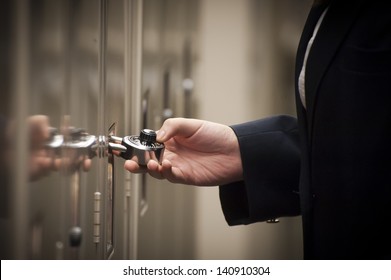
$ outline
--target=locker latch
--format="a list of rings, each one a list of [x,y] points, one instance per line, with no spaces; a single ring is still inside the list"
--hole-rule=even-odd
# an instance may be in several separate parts
[[[77,151],[77,156],[86,156],[91,159],[95,157],[101,158],[107,156],[107,153],[113,150],[120,152],[126,152],[126,147],[116,143],[107,141],[108,137],[101,135],[97,136],[88,134],[84,129],[71,127],[65,134],[58,134],[58,130],[55,128],[51,128],[51,137],[46,146],[54,150],[58,156],[61,152],[61,149],[68,149]]]

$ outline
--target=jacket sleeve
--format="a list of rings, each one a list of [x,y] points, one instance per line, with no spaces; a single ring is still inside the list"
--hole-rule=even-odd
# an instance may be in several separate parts
[[[300,215],[300,205],[298,188],[299,184],[300,160],[299,138],[296,118],[281,115],[233,126],[232,127],[238,138],[243,168],[243,181],[220,186],[220,199],[224,215],[229,225],[248,224],[284,216]]]

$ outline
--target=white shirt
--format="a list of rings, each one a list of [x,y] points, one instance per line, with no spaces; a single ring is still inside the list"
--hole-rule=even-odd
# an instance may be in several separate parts
[[[304,108],[306,108],[305,95],[305,75],[306,65],[309,53],[316,36],[316,35],[325,15],[328,9],[327,7],[320,17],[314,29],[312,36],[309,41],[306,50],[303,63],[299,77],[298,82],[298,88],[301,101]]]

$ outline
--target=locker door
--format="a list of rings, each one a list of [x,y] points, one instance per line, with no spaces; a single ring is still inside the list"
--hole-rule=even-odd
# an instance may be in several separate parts
[[[71,175],[70,168],[73,164],[65,150],[59,149],[46,149],[46,143],[49,137],[48,126],[55,127],[64,134],[70,119],[64,116],[69,114],[69,93],[71,89],[70,33],[69,20],[70,7],[66,1],[39,1],[33,3],[29,1],[8,1],[7,11],[9,15],[8,28],[10,33],[19,35],[9,37],[7,45],[11,59],[8,67],[10,71],[9,105],[12,109],[7,115],[6,126],[11,132],[5,137],[10,140],[6,149],[13,156],[5,163],[11,169],[7,186],[9,199],[8,212],[5,218],[6,224],[4,229],[8,234],[6,239],[9,245],[7,253],[8,257],[20,259],[41,259],[70,258],[67,241],[71,223],[69,209],[71,190]],[[69,168],[64,165],[67,160]],[[75,174],[74,183],[78,179]],[[76,211],[76,204],[72,209]]]
[[[193,240],[192,229],[185,222],[192,219],[192,189],[165,184],[165,191],[160,187],[162,183],[142,175],[132,175],[124,171],[122,158],[111,158],[107,145],[107,135],[111,133],[121,136],[138,134],[143,127],[158,129],[165,118],[172,116],[189,116],[184,110],[184,90],[181,84],[189,72],[182,63],[188,41],[186,35],[193,19],[195,1],[172,1],[46,0],[2,1],[2,34],[4,49],[1,70],[4,86],[2,94],[5,102],[1,105],[2,139],[8,145],[2,145],[2,182],[1,194],[6,202],[1,210],[1,248],[6,258],[29,259],[98,259],[171,258],[191,258]],[[40,134],[42,126],[51,128],[47,134]]]
[[[133,214],[137,199],[137,179],[124,172],[122,159],[115,158],[108,152],[108,134],[126,135],[140,130],[138,87],[141,65],[137,59],[139,39],[136,33],[140,23],[141,1],[49,0],[33,1],[22,0],[18,1],[3,1],[2,5],[9,16],[4,18],[5,32],[0,35],[6,39],[5,48],[10,54],[10,64],[2,64],[2,73],[11,73],[4,94],[7,104],[1,107],[3,131],[2,137],[11,143],[3,148],[3,153],[11,156],[3,157],[1,162],[10,172],[1,177],[7,182],[0,192],[9,200],[1,215],[2,252],[5,258],[28,259],[85,259],[134,258],[137,241],[137,215]]]

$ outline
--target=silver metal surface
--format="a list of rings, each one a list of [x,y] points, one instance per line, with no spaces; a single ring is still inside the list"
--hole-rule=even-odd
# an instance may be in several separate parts
[[[160,163],[161,163],[163,157],[164,149],[164,145],[160,143],[156,142],[148,143],[144,143],[140,140],[140,136],[127,136],[123,138],[123,145],[127,147],[126,153],[122,155],[125,159],[130,159],[137,162],[140,165],[147,165],[148,161],[152,159]]]

